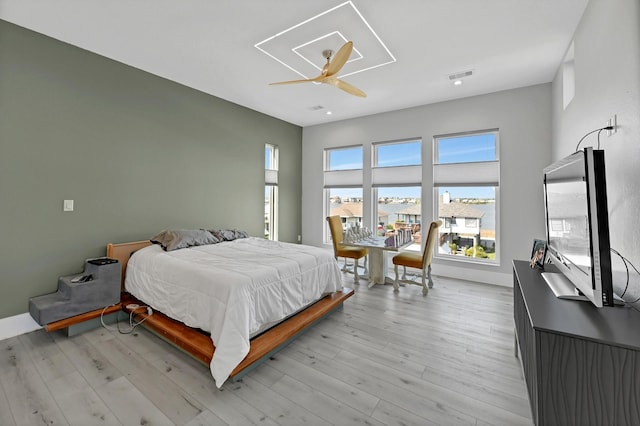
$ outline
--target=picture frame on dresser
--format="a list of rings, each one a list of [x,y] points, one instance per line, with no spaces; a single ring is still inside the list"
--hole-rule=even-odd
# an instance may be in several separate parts
[[[545,240],[538,239],[534,239],[533,244],[532,251],[530,259],[530,268],[537,268],[544,269],[544,265],[546,257],[547,245]]]

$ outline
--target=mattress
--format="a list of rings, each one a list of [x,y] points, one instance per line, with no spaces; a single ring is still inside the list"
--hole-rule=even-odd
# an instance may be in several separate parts
[[[233,241],[193,247],[167,252],[158,245],[151,245],[136,252],[128,262],[125,284],[125,290],[155,309],[191,327],[199,328],[210,333],[216,349],[209,368],[217,386],[221,387],[233,370],[249,352],[250,337],[268,326],[278,322],[328,294],[342,289],[342,276],[332,252],[316,247],[272,241],[258,238],[242,238]]]

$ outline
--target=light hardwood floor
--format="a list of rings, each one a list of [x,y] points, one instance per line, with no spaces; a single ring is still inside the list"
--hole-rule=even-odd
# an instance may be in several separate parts
[[[420,287],[402,287],[399,294],[394,294],[391,286],[355,286],[356,294],[344,303],[344,309],[336,312],[236,383],[227,382],[221,390],[217,389],[206,367],[142,329],[130,335],[121,335],[101,328],[69,338],[60,332],[47,333],[42,330],[0,341],[0,425],[72,424],[76,425],[113,424],[140,425],[447,425],[531,425],[531,414],[519,362],[514,356],[512,290],[507,288],[434,277],[435,285],[426,298],[422,297]]]

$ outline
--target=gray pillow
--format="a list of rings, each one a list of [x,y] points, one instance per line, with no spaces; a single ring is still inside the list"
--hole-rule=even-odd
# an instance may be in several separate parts
[[[211,233],[205,230],[165,230],[154,237],[150,239],[151,243],[160,245],[166,251],[171,251],[192,246],[196,246],[210,244],[214,244],[220,241],[211,234]]]
[[[220,230],[210,229],[209,232],[217,239],[221,242],[224,241],[232,241],[236,239],[244,238],[248,238],[248,232],[232,229]]]

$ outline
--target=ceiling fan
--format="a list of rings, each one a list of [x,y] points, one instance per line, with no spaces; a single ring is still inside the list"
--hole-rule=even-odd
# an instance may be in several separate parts
[[[344,91],[350,94],[361,97],[367,97],[363,91],[344,81],[337,78],[337,74],[347,61],[351,54],[353,47],[353,42],[349,41],[340,48],[331,61],[333,50],[324,50],[322,53],[327,60],[319,76],[313,78],[270,83],[272,85],[294,84],[308,82],[316,82],[328,84],[335,86]]]

